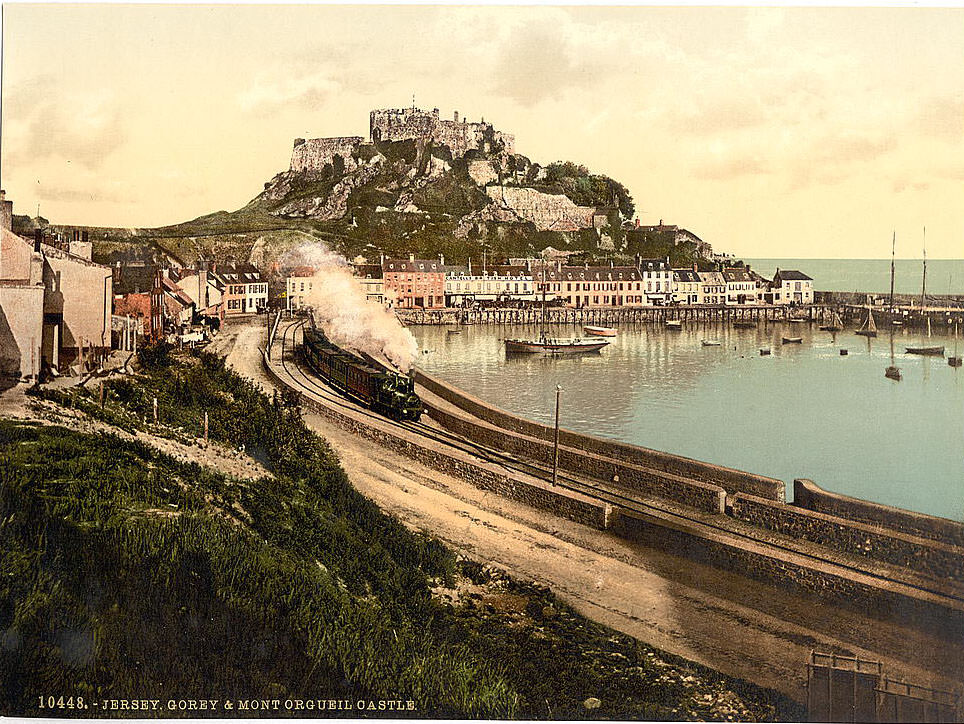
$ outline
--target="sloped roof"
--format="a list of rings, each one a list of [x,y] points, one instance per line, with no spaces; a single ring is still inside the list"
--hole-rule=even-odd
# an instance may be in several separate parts
[[[807,280],[812,281],[812,278],[802,272],[795,270],[778,270],[774,278],[774,283],[778,283],[781,281],[803,281]]]

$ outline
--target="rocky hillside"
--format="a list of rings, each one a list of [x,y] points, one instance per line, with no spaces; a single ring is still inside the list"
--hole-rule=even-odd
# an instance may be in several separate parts
[[[527,255],[549,246],[604,257],[640,253],[621,226],[634,212],[633,200],[623,184],[570,162],[541,165],[522,155],[508,153],[497,147],[490,153],[473,150],[455,159],[448,146],[410,140],[360,145],[348,158],[337,157],[319,171],[285,171],[276,175],[248,205],[234,212],[218,212],[180,225],[143,231],[143,235],[158,240],[164,247],[187,261],[212,249],[216,256],[250,257],[252,249],[269,262],[305,234],[323,239],[347,257],[414,254],[433,257],[443,253],[449,261],[464,263],[468,257]]]

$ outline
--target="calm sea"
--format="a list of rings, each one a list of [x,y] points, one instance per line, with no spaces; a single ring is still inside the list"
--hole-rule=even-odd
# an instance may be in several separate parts
[[[814,289],[824,291],[889,293],[890,287],[890,259],[744,259],[755,269],[766,278],[771,278],[777,269],[795,269],[803,272],[814,278]],[[964,260],[933,259],[927,261],[927,293],[936,295],[964,294]],[[901,294],[917,294],[921,293],[922,273],[922,260],[898,259],[895,264],[895,292]]]
[[[951,368],[944,357],[927,358],[904,354],[904,346],[921,342],[918,333],[907,330],[870,340],[846,331],[833,335],[805,325],[792,325],[792,336],[803,336],[803,345],[782,345],[783,323],[743,331],[716,324],[685,323],[682,332],[669,332],[655,325],[626,326],[602,353],[574,357],[506,356],[502,339],[517,335],[538,335],[533,327],[468,326],[461,334],[447,334],[445,327],[412,327],[421,347],[419,365],[502,408],[551,425],[556,384],[563,387],[561,421],[566,427],[778,478],[787,482],[789,500],[793,478],[805,477],[832,491],[959,520],[964,519],[964,369]],[[792,262],[815,278],[824,289],[832,277],[820,261]],[[903,381],[886,379],[883,371],[893,361],[903,372]],[[929,344],[945,344],[950,355],[956,342],[951,338],[935,336]],[[851,262],[869,269],[867,279],[873,279],[881,262]],[[576,335],[578,328],[559,325],[553,334]],[[702,339],[720,340],[721,347],[702,347]],[[772,348],[772,356],[760,357],[759,348]]]

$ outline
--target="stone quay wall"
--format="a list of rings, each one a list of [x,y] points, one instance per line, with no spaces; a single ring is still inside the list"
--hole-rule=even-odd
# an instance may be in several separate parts
[[[958,603],[945,605],[946,600],[890,582],[868,581],[858,575],[834,572],[818,564],[794,560],[794,555],[780,551],[769,552],[752,545],[735,545],[715,535],[698,532],[640,513],[614,508],[610,521],[610,532],[655,548],[668,550],[691,559],[785,588],[835,601],[851,608],[886,618],[893,617],[895,610],[914,623],[948,636],[964,636],[964,607]]]
[[[666,473],[601,457],[592,453],[559,445],[559,468],[607,482],[607,487],[648,498],[659,498],[691,507],[710,514],[724,514],[726,494],[720,486],[688,480]],[[554,454],[554,444],[488,425],[477,423],[463,416],[446,411],[426,403],[429,415],[444,428],[483,444],[547,464],[552,465]],[[613,481],[614,476],[618,476],[618,482]]]
[[[364,437],[433,469],[462,479],[477,487],[597,529],[607,528],[610,509],[605,503],[592,501],[567,491],[556,491],[501,474],[410,440],[402,436],[342,413],[299,393],[302,405],[345,430]],[[283,388],[293,389],[288,382],[280,378],[268,360],[263,356],[263,368],[274,383]]]
[[[824,490],[809,479],[795,479],[794,484],[794,506],[851,520],[879,526],[956,546],[964,546],[964,523],[928,515],[846,496]]]
[[[753,525],[800,539],[824,545],[839,551],[861,555],[876,560],[904,567],[934,578],[964,581],[964,548],[841,518],[763,499],[745,494],[737,494],[732,501],[732,517]]]
[[[691,481],[718,485],[730,494],[742,492],[781,502],[785,500],[785,485],[782,481],[694,460],[680,456],[562,429],[560,433],[560,445],[684,478]],[[553,441],[554,428],[516,416],[494,407],[475,397],[451,385],[420,370],[414,370],[416,382],[451,404],[497,427],[544,441]]]

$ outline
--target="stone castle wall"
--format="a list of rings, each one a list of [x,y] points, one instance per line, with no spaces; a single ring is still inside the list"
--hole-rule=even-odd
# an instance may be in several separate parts
[[[486,192],[493,201],[510,209],[523,220],[533,222],[538,230],[571,231],[592,228],[595,208],[576,205],[573,201],[563,194],[546,194],[526,187],[497,187],[491,186],[486,188]]]
[[[295,139],[291,160],[290,170],[294,172],[317,172],[322,170],[325,165],[333,163],[335,155],[341,156],[345,164],[346,173],[353,171],[358,167],[354,155],[358,148],[365,140],[361,137],[330,137],[332,138],[302,139]]]
[[[453,120],[441,120],[438,109],[427,111],[415,108],[373,110],[370,114],[370,135],[373,142],[383,141],[428,140],[448,146],[451,150],[454,158],[463,157],[467,151],[476,149],[487,151],[493,150],[493,145],[501,144],[506,152],[514,153],[514,136],[497,130],[489,123],[459,121],[457,112]]]

